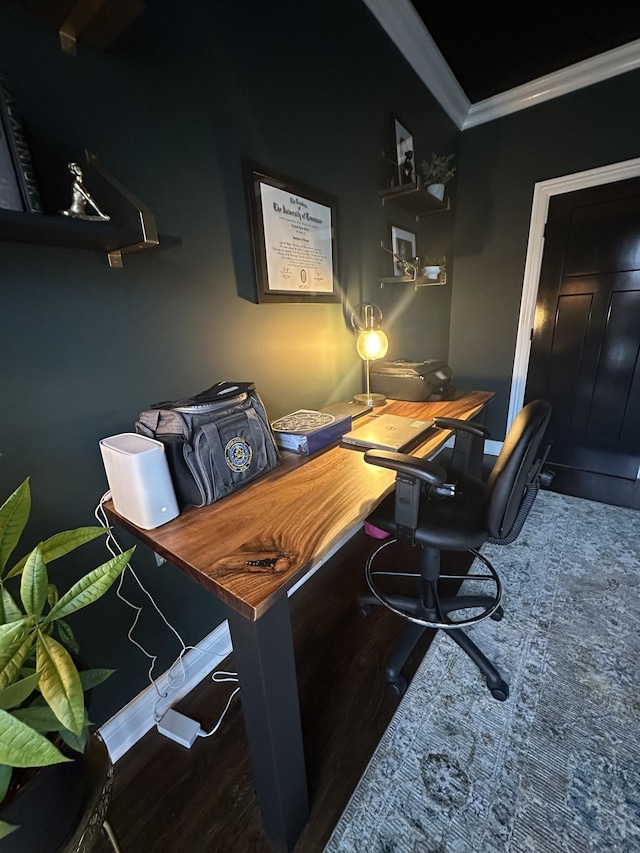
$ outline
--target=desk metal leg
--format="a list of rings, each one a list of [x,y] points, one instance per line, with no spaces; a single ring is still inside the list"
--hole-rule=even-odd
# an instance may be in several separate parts
[[[282,850],[292,850],[308,819],[309,811],[298,694],[288,601],[284,595],[257,622],[250,621],[227,606],[227,612],[236,665],[241,689],[240,693],[259,803],[265,832]]]

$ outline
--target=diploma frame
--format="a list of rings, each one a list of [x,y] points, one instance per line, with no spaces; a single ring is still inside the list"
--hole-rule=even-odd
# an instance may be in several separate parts
[[[339,303],[341,299],[338,282],[336,234],[337,228],[337,199],[327,193],[288,177],[263,168],[257,164],[245,160],[243,164],[248,200],[248,208],[252,238],[258,302],[274,302],[289,303],[298,302]],[[322,242],[326,246],[325,269],[328,273],[322,276],[323,285],[314,289],[314,281],[318,280],[319,272],[293,266],[288,278],[280,277],[278,281],[270,280],[270,270],[281,269],[285,264],[266,238],[267,233],[279,215],[263,204],[263,192],[270,193],[269,187],[284,193],[296,202],[296,209],[305,211],[312,207],[321,206],[323,217],[327,217],[328,237],[324,228]],[[311,229],[305,242],[313,244],[315,239]]]

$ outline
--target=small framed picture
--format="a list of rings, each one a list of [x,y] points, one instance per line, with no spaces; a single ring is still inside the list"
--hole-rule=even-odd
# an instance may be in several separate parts
[[[0,208],[35,213],[42,213],[42,205],[30,153],[25,137],[22,119],[17,109],[10,81],[5,75],[0,74]]]
[[[413,137],[407,128],[394,116],[392,122],[394,149],[396,153],[396,160],[398,171],[398,184],[404,184],[415,183],[416,179]]]
[[[416,241],[416,234],[392,225],[391,234],[392,251],[394,256],[393,261],[393,270],[394,276],[402,276],[411,273],[402,262],[404,260],[415,265],[417,256]]]

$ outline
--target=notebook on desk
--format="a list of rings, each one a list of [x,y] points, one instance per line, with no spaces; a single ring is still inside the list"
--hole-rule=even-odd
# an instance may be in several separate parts
[[[420,420],[396,415],[385,414],[375,418],[368,423],[346,433],[342,437],[342,442],[351,446],[366,448],[373,448],[400,452],[425,434],[435,424],[433,419]]]

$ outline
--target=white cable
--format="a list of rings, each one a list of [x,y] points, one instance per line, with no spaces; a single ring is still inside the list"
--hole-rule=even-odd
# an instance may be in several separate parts
[[[240,690],[240,686],[237,686],[231,694],[224,709],[221,714],[214,728],[207,732],[200,728],[197,736],[205,738],[210,736],[217,732],[230,706],[233,699]],[[212,679],[215,682],[238,682],[237,673],[223,671],[213,672]]]
[[[142,583],[129,561],[125,568],[129,570],[139,587],[149,599],[165,624],[174,634],[182,647],[179,654],[167,671],[167,680],[170,688],[176,689],[182,685],[186,678],[183,657],[187,651],[196,651],[200,654],[214,654],[214,652],[193,646],[187,646],[178,632],[169,622],[160,609],[152,596]],[[128,638],[151,662],[148,672],[148,678],[159,696],[154,709],[154,718],[157,723],[164,716],[158,713],[158,706],[162,700],[167,698],[168,692],[161,692],[153,676],[153,672],[158,656],[150,653],[133,637],[133,632],[137,625],[143,608],[129,601],[121,591],[125,573],[122,571],[116,590],[116,596],[137,613],[127,634]],[[101,497],[94,514],[100,525],[107,530],[105,545],[113,557],[124,552],[114,536],[103,505],[112,496],[109,490]],[[200,729],[198,735],[207,738],[218,729],[234,697],[241,687],[237,687],[231,695],[214,729],[207,733]],[[237,673],[219,671],[213,673],[212,680],[217,683],[238,681]],[[179,664],[181,668],[181,679],[172,682],[173,670]]]

